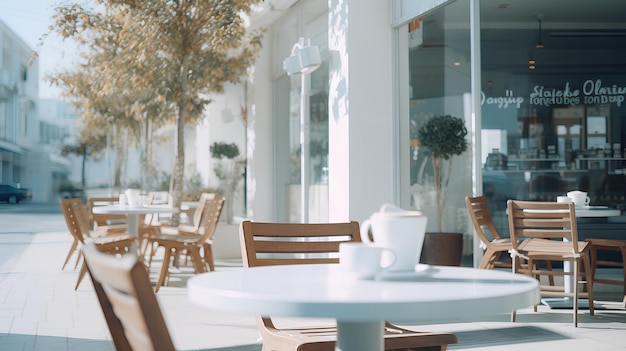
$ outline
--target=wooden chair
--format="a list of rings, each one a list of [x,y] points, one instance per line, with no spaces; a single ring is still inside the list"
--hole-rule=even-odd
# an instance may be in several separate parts
[[[111,334],[116,350],[130,351],[138,350],[174,351],[174,346],[158,302],[152,288],[145,266],[139,261],[137,254],[112,255],[101,252],[96,245],[89,243],[84,246],[84,257],[87,264],[94,288]]]
[[[165,250],[161,269],[155,291],[158,292],[161,286],[167,285],[167,281],[169,277],[169,267],[172,256],[176,257],[182,254],[187,255],[191,258],[196,273],[206,272],[208,270],[215,271],[212,250],[212,239],[216,229],[222,210],[225,200],[224,196],[218,195],[210,196],[205,196],[201,197],[198,207],[201,215],[198,228],[193,229],[193,231],[187,231],[187,225],[180,226],[176,234],[161,234],[149,236],[148,240],[152,250],[150,254],[149,267],[153,258],[155,247],[163,247]]]
[[[146,233],[147,235],[142,235],[142,243],[140,247],[140,254],[144,254],[148,246],[150,246],[150,264],[158,246],[155,242],[151,241],[150,238],[160,234],[171,235],[200,235],[199,233],[202,228],[203,223],[202,220],[204,206],[207,200],[214,199],[216,194],[212,193],[201,193],[197,206],[194,210],[191,224],[180,224],[175,227],[164,225],[159,225],[157,233]]]
[[[626,307],[626,267],[624,263],[626,258],[626,241],[622,240],[614,240],[606,239],[590,238],[585,240],[591,243],[590,251],[592,264],[591,269],[594,284],[598,283],[622,286],[623,299],[622,301]],[[596,276],[597,266],[612,267],[616,267],[621,268],[622,274],[622,279],[613,279],[605,277],[599,278]],[[611,260],[603,258],[598,254],[604,252],[618,252],[620,256],[620,260]]]
[[[79,197],[70,199],[62,199],[60,203],[67,227],[70,233],[78,244],[79,250],[79,261],[82,254],[82,250],[85,243],[90,242],[97,246],[99,250],[110,253],[115,253],[126,252],[134,241],[134,237],[127,234],[122,234],[98,237],[92,237],[89,231],[88,216],[86,208]],[[83,260],[75,288],[75,291],[80,284],[86,272],[86,267]]]
[[[240,228],[240,235],[242,254],[245,267],[292,264],[338,263],[339,244],[345,242],[360,242],[359,222],[314,224],[271,223],[244,221]],[[293,328],[277,328],[270,317],[259,317],[257,319],[258,328],[263,340],[263,351],[302,351],[313,350],[330,351],[335,349],[336,337],[336,326],[324,326]],[[455,334],[417,332],[396,326],[386,321],[385,330],[385,350],[405,349],[416,350],[446,350],[448,344],[458,343]]]
[[[481,247],[485,250],[479,268],[488,269],[492,269],[495,267],[511,267],[509,251],[513,248],[510,238],[502,238],[496,229],[488,206],[486,197],[484,195],[475,197],[466,197],[465,202],[472,222],[476,232],[481,241]],[[484,231],[486,227],[491,237]]]
[[[589,301],[589,314],[594,315],[593,296],[593,278],[591,271],[589,248],[589,242],[578,241],[574,203],[536,202],[509,200],[508,205],[509,223],[513,248],[512,252],[513,272],[526,274],[535,277],[541,281],[541,276],[572,276],[574,284],[571,292],[565,287],[540,284],[542,297],[564,297],[571,298],[573,303],[573,322],[576,327],[578,323],[578,300],[586,297]],[[570,262],[574,268],[570,271],[542,270],[535,265],[536,260]],[[579,284],[586,283],[586,292],[581,291]],[[513,312],[511,321],[515,321],[515,312]],[[525,261],[527,265],[522,266]]]
[[[126,216],[118,214],[99,214],[93,213],[93,208],[97,206],[116,204],[120,203],[118,197],[91,197],[87,199],[87,204],[88,208],[90,229],[94,230],[100,228],[100,230],[104,230],[125,231]]]
[[[81,254],[79,248],[79,242],[74,236],[73,238],[73,242],[69,250],[61,270],[64,270],[67,264],[71,258],[74,254],[75,253],[77,253],[77,258],[75,262],[74,269],[76,269],[77,268],[81,258]]]

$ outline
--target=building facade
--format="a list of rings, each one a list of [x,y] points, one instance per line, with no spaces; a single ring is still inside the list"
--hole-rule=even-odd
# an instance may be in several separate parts
[[[32,64],[33,54],[32,49],[0,20],[0,47],[2,51],[0,58],[0,183],[26,187],[33,189],[33,198],[36,199],[42,194],[37,191],[39,187],[36,183],[35,171],[37,163],[36,157],[30,157],[31,153],[37,152],[39,135],[37,111],[38,91],[38,65],[36,59]]]
[[[586,1],[540,1],[506,2],[490,0],[372,1],[303,1],[268,1],[266,12],[272,14],[266,35],[263,50],[255,68],[253,84],[248,86],[248,215],[257,220],[299,221],[300,215],[300,108],[302,91],[306,91],[309,146],[309,220],[364,220],[386,202],[394,203],[406,208],[418,208],[434,219],[432,168],[426,150],[420,149],[414,133],[431,116],[448,114],[465,119],[470,150],[454,159],[446,205],[444,230],[467,233],[465,253],[471,253],[474,243],[463,200],[468,195],[485,194],[503,232],[508,233],[504,208],[509,198],[548,201],[571,190],[588,191],[592,205],[625,208],[624,176],[626,167],[624,117],[626,14],[620,1],[605,1],[601,7]],[[307,37],[321,50],[322,66],[310,74],[310,85],[303,89],[298,75],[287,76],[281,62],[291,54],[299,37]]]

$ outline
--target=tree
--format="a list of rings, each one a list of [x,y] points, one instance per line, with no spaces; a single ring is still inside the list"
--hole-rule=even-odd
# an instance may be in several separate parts
[[[94,92],[103,99],[111,91],[118,95],[121,102],[127,102],[131,112],[135,109],[146,112],[149,106],[167,115],[169,120],[176,123],[176,156],[170,188],[176,206],[180,205],[182,198],[185,160],[184,153],[184,129],[186,125],[192,125],[200,119],[205,106],[210,102],[210,94],[222,92],[225,84],[238,82],[252,64],[261,45],[261,34],[247,32],[242,14],[250,13],[252,5],[262,0],[94,0],[95,8],[91,9],[75,5],[58,7],[55,24],[57,32],[64,37],[70,37],[89,46],[97,53],[109,53],[108,60],[98,62],[104,69],[100,78],[106,82],[104,89]]]
[[[467,130],[463,119],[447,115],[441,115],[430,118],[419,128],[418,133],[419,145],[430,150],[432,157],[432,161],[434,173],[434,178],[437,200],[438,229],[440,233],[443,228],[443,215],[445,208],[445,204],[448,184],[451,176],[453,156],[462,154],[467,149],[468,144],[465,138],[467,134]],[[448,169],[444,176],[443,163],[444,160],[448,160]]]
[[[61,156],[75,155],[82,157],[81,170],[81,183],[82,189],[86,189],[86,180],[85,173],[86,161],[88,157],[101,153],[106,146],[106,136],[101,134],[97,135],[92,135],[92,137],[81,137],[75,144],[69,145],[65,145],[61,150]]]
[[[232,223],[233,216],[234,194],[245,167],[245,159],[237,159],[240,154],[239,147],[235,143],[215,142],[210,147],[210,152],[212,157],[220,161],[220,163],[216,166],[214,171],[216,175],[221,182],[224,194],[228,202],[226,204],[226,215],[228,223]],[[223,164],[221,161],[222,159],[227,159]]]

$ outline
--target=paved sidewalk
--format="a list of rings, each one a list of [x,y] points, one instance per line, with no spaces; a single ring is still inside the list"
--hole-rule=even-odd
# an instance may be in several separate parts
[[[0,212],[0,350],[12,351],[17,350],[114,350],[113,345],[89,278],[85,278],[78,290],[74,291],[78,271],[74,269],[75,255],[63,272],[61,268],[72,241],[65,228],[62,215],[41,213],[34,215]],[[561,350],[626,350],[626,311],[614,302],[612,310],[598,310],[595,316],[589,316],[587,311],[581,312],[579,328],[572,327],[570,310],[550,310],[541,305],[536,313],[529,308],[518,312],[518,323],[509,323],[509,315],[489,316],[476,321],[454,321],[443,324],[408,326],[419,330],[452,332],[458,335],[460,344],[450,346],[449,350]],[[213,311],[195,307],[187,300],[185,284],[192,273],[184,267],[180,273],[172,275],[170,286],[162,288],[158,297],[177,349],[182,350],[244,351],[261,350],[253,316]],[[216,270],[239,269],[232,261],[216,261]],[[160,261],[151,269],[151,279],[156,281]]]

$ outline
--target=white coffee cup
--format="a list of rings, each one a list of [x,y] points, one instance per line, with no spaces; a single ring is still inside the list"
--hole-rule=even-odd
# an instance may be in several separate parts
[[[588,197],[586,192],[578,191],[571,191],[567,193],[567,197],[571,198],[574,203],[576,207],[583,207],[588,206],[590,202],[590,198]]]
[[[341,243],[339,246],[339,256],[340,262],[339,266],[342,277],[350,279],[364,280],[365,279],[374,279],[377,274],[388,268],[389,264],[385,265],[382,262],[382,255],[386,252],[394,256],[396,255],[388,249],[363,243]]]
[[[140,195],[140,190],[138,189],[126,189],[125,193],[127,200],[128,205],[131,206],[136,207],[141,205],[140,200],[141,202]]]
[[[423,244],[427,222],[427,217],[418,211],[407,211],[394,206],[386,204],[382,206],[380,211],[375,213],[368,219],[364,221],[361,227],[361,240],[365,243],[390,249],[395,253],[395,260],[387,253],[383,253],[383,265],[389,265],[388,271],[415,271],[416,266],[419,262]],[[372,241],[369,234],[370,230],[374,241]]]
[[[119,205],[122,206],[126,206],[127,202],[127,198],[125,194],[124,193],[120,193],[122,194],[119,194]]]
[[[559,203],[571,203],[572,201],[572,199],[570,197],[566,196],[557,196],[556,202]]]

